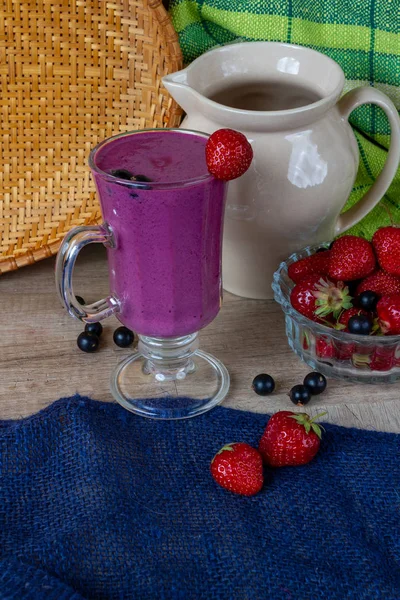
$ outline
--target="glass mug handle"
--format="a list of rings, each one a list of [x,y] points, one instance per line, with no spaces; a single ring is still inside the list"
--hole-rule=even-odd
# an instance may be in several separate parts
[[[60,246],[56,261],[56,287],[61,301],[68,311],[70,315],[80,320],[90,323],[99,321],[120,311],[120,304],[118,299],[112,295],[89,305],[81,305],[78,301],[73,291],[72,279],[75,263],[80,251],[89,244],[96,243],[101,243],[108,247],[115,247],[115,240],[112,231],[105,224],[98,226],[82,226],[74,228],[66,234]]]

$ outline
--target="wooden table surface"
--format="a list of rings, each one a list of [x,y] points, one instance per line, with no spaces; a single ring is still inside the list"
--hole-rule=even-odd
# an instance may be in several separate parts
[[[45,407],[57,399],[79,393],[103,401],[113,401],[109,388],[110,375],[116,364],[132,350],[116,348],[112,340],[112,334],[118,322],[113,317],[104,323],[105,328],[100,349],[92,355],[83,353],[76,347],[76,338],[83,328],[82,324],[70,317],[59,303],[54,284],[54,259],[48,259],[36,265],[0,276],[1,317],[0,356],[0,420],[25,417]],[[301,383],[304,375],[311,370],[297,358],[288,347],[285,334],[283,315],[279,306],[273,301],[246,300],[226,293],[223,307],[217,319],[200,334],[201,348],[213,353],[225,363],[231,375],[231,390],[223,405],[238,409],[269,413],[279,410],[301,410],[293,407],[287,395],[290,388],[297,383]],[[372,386],[351,384],[329,379],[327,391],[307,404],[307,412],[314,415],[317,411],[326,410],[328,414],[322,419],[342,425],[387,431],[400,432],[400,384]],[[74,284],[76,293],[90,303],[108,294],[107,270],[104,249],[97,247],[85,250],[77,263]],[[275,393],[268,397],[256,396],[250,388],[254,376],[262,372],[271,373],[277,384]]]

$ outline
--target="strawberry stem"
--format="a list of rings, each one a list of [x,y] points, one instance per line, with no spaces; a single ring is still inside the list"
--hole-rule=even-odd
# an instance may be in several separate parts
[[[352,298],[349,294],[349,288],[344,283],[340,281],[335,284],[327,279],[325,281],[322,277],[317,285],[315,285],[315,290],[313,293],[316,299],[316,307],[315,314],[321,318],[326,317],[332,313],[335,318],[338,318],[343,310],[352,307]]]
[[[217,455],[218,455],[225,451],[232,451],[234,450],[233,447],[235,443],[235,442],[224,445],[217,453]]]
[[[312,418],[310,421],[310,422],[314,422],[317,419],[321,417],[326,415],[327,413],[327,411],[323,411],[325,412],[320,413]]]
[[[321,429],[324,430],[323,426],[316,423],[315,422],[316,419],[323,416],[327,414],[326,410],[326,412],[320,413],[311,419],[309,415],[305,413],[300,413],[289,416],[294,419],[301,425],[305,428],[307,434],[312,430],[321,440],[322,434]]]

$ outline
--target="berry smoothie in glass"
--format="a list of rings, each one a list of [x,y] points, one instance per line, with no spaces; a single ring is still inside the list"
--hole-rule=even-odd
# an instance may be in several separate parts
[[[116,317],[126,326],[140,334],[161,337],[182,336],[196,332],[210,323],[219,311],[221,303],[221,257],[222,227],[226,184],[209,175],[205,161],[206,137],[180,131],[165,132],[158,130],[121,136],[100,146],[91,157],[91,165],[102,208],[104,220],[112,230],[119,233],[116,247],[108,250],[110,289],[120,302],[120,310]],[[120,176],[147,179],[141,186],[135,185]]]
[[[214,177],[207,169],[205,150],[209,135],[181,129],[156,129],[117,135],[102,142],[91,153],[89,162],[98,192],[103,218],[102,226],[79,227],[69,232],[62,243],[57,260],[56,278],[59,294],[70,314],[86,322],[95,322],[113,314],[126,326],[139,334],[138,349],[119,364],[112,375],[111,388],[114,397],[126,408],[137,414],[154,418],[184,418],[203,413],[222,401],[229,389],[229,375],[222,363],[211,355],[198,349],[198,331],[207,326],[218,314],[222,300],[221,259],[224,207],[227,183]],[[110,296],[91,305],[80,305],[73,292],[72,273],[76,258],[82,247],[93,242],[103,243],[107,248],[110,289]]]

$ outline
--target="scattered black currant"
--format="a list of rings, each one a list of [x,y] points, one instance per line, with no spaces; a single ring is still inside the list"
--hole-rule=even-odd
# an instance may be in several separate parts
[[[258,374],[254,379],[252,383],[252,388],[256,394],[263,396],[270,394],[274,391],[275,387],[275,381],[270,375],[266,374]]]
[[[78,336],[77,341],[78,348],[84,352],[89,353],[95,352],[99,345],[99,339],[95,334],[84,331]]]
[[[98,337],[100,337],[103,331],[103,328],[100,322],[97,322],[93,323],[87,323],[85,326],[85,332],[96,335]]]
[[[129,347],[133,342],[134,340],[134,333],[129,329],[127,327],[121,326],[114,331],[113,338],[115,344],[120,347],[123,348]]]
[[[303,383],[309,390],[312,395],[317,395],[322,393],[325,391],[327,384],[326,378],[321,373],[317,372],[308,373],[304,379]]]
[[[296,385],[290,390],[289,394],[291,401],[295,404],[299,406],[304,406],[310,401],[311,397],[311,392],[309,388],[305,385]]]
[[[76,300],[77,300],[79,304],[84,305],[86,304],[84,299],[80,296],[76,296]]]

